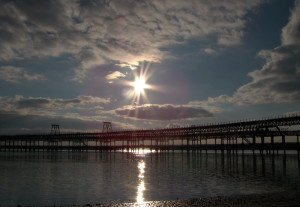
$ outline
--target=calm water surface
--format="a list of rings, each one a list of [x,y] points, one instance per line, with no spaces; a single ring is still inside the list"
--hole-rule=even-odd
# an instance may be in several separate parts
[[[172,152],[168,153],[150,153],[146,151],[137,153],[119,152],[106,153],[94,152],[0,152],[0,206],[34,205],[39,206],[43,205],[88,204],[132,202],[142,203],[147,201],[166,200],[213,196],[275,192],[289,190],[300,191],[300,168],[298,155],[276,155],[228,154],[209,154]]]

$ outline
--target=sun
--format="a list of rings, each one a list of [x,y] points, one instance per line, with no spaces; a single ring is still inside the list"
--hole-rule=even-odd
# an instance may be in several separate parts
[[[144,89],[148,87],[147,86],[146,81],[144,77],[136,77],[135,81],[133,82],[132,83],[132,87],[133,85],[136,94],[139,94],[144,93]]]
[[[126,98],[131,99],[131,105],[133,106],[137,106],[144,103],[149,103],[149,101],[146,93],[147,93],[148,90],[157,90],[156,86],[154,86],[151,84],[147,83],[148,79],[150,78],[153,73],[153,71],[149,72],[150,63],[148,63],[145,66],[143,62],[139,70],[137,70],[133,71],[133,76],[135,78],[131,81],[125,81],[124,84],[132,87],[126,89],[125,88],[123,93]]]
[[[135,74],[135,78],[134,81],[130,82],[129,83],[130,86],[132,86],[132,103],[136,104],[135,105],[140,103],[141,100],[146,100],[148,103],[148,100],[146,94],[145,89],[150,89],[152,88],[151,85],[147,84],[147,76],[144,75],[146,74],[138,74],[140,75]]]

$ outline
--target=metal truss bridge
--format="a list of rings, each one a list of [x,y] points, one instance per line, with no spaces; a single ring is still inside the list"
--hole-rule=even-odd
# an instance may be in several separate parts
[[[146,148],[152,150],[228,150],[258,150],[262,152],[265,150],[270,152],[272,150],[296,150],[299,154],[300,146],[299,142],[300,126],[300,115],[290,115],[273,118],[267,118],[255,120],[249,120],[198,126],[180,127],[160,129],[151,129],[129,130],[116,131],[108,130],[106,132],[88,133],[61,133],[55,130],[49,134],[23,135],[4,135],[0,136],[0,150],[71,150],[75,151],[84,150],[116,150],[137,149]],[[58,125],[53,125],[56,130]]]

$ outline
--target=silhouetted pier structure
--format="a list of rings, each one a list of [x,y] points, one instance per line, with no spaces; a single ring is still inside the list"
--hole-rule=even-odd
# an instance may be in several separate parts
[[[282,150],[296,150],[299,154],[300,146],[299,142],[300,126],[300,115],[292,115],[273,118],[268,118],[256,120],[251,120],[196,126],[167,128],[163,129],[148,129],[132,130],[112,131],[111,122],[105,122],[105,127],[102,132],[90,133],[61,133],[59,130],[59,125],[52,125],[52,129],[50,134],[23,135],[4,135],[0,136],[0,150],[48,150],[61,151],[66,150],[75,151],[88,150],[103,151],[142,149],[146,149],[162,151],[167,150],[193,150],[191,151],[212,150],[228,151],[235,150],[251,150],[254,152],[258,149],[261,153]],[[296,129],[289,130],[291,127]]]

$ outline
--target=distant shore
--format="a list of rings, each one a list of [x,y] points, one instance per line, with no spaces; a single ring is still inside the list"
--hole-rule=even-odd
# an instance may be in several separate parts
[[[242,195],[232,196],[220,196],[214,197],[196,198],[179,200],[165,201],[156,201],[146,202],[142,204],[133,203],[109,204],[94,204],[78,205],[74,205],[54,206],[57,207],[132,207],[136,207],[140,206],[147,207],[187,207],[191,206],[198,207],[300,207],[300,192],[290,191],[288,192],[269,193],[261,194]]]

